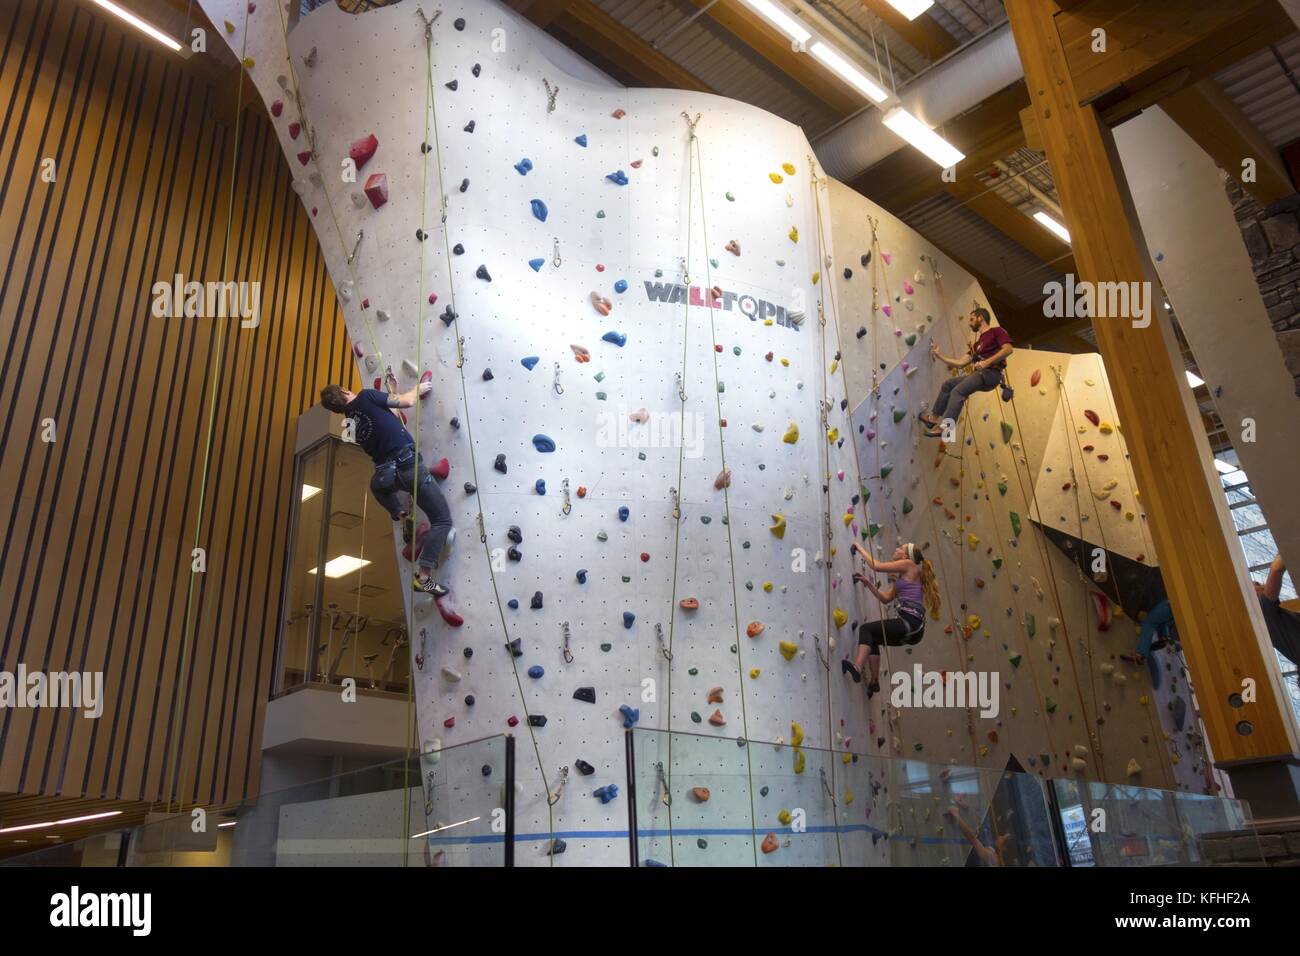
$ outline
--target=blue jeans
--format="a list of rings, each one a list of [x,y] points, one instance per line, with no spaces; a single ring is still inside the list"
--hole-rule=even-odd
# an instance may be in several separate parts
[[[958,378],[949,378],[943,384],[931,410],[931,416],[940,423],[947,417],[956,422],[968,397],[977,392],[991,391],[1001,384],[1003,370],[999,368],[987,368]]]
[[[430,529],[424,540],[418,558],[419,568],[427,572],[437,568],[439,559],[452,526],[451,515],[444,497],[414,446],[409,446],[395,456],[377,465],[370,486],[372,492],[394,521],[401,520],[404,508],[398,491],[411,494],[419,508],[428,517]]]
[[[1157,632],[1163,639],[1168,639],[1171,626],[1174,621],[1170,604],[1166,598],[1150,610],[1142,622],[1137,649],[1137,653],[1143,657],[1147,657],[1154,639]]]

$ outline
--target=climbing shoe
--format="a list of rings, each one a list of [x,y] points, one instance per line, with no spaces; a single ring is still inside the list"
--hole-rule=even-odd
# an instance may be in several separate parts
[[[866,692],[867,698],[871,699],[875,694],[880,692],[880,686],[878,681],[872,681],[867,685]]]
[[[445,586],[435,581],[431,576],[422,579],[417,575],[412,575],[412,587],[415,592],[430,594],[436,598],[440,598],[444,597],[450,593],[449,589]]]
[[[1135,652],[1132,654],[1120,654],[1119,656],[1121,660],[1140,666],[1146,663],[1146,659],[1144,655]]]
[[[861,683],[862,679],[862,675],[854,664],[846,658],[842,660],[842,672],[851,676],[856,683]]]

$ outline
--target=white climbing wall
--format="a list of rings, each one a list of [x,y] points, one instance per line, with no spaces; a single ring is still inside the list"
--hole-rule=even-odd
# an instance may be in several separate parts
[[[664,863],[888,863],[887,833],[930,833],[942,820],[928,808],[905,819],[893,796],[906,769],[884,755],[999,769],[1011,753],[1041,770],[1040,751],[1058,766],[1076,742],[1090,747],[1085,774],[1121,780],[1130,755],[1144,766],[1141,783],[1167,785],[1168,760],[1139,686],[1109,693],[1104,759],[1093,739],[1098,677],[1080,680],[1082,591],[1075,582],[1055,648],[1048,646],[1050,610],[1027,579],[1049,580],[1021,485],[1034,477],[998,435],[998,411],[987,396],[971,404],[980,463],[967,462],[965,509],[977,513],[960,537],[929,499],[940,494],[958,511],[955,457],[932,467],[933,445],[914,451],[911,421],[892,424],[892,406],[914,409],[940,382],[929,365],[907,379],[892,322],[871,309],[866,214],[879,215],[891,296],[919,269],[927,280],[895,314],[900,328],[959,310],[979,289],[945,264],[946,308],[921,253],[935,254],[921,239],[839,184],[813,185],[808,142],[799,128],[738,102],[683,91],[625,90],[580,67],[533,27],[496,2],[399,3],[354,17],[326,4],[286,34],[284,8],[271,0],[200,0],[267,102],[338,291],[365,382],[391,369],[403,389],[430,370],[435,396],[407,414],[428,463],[450,459],[446,493],[459,537],[447,574],[466,625],[451,629],[423,597],[411,606],[419,741],[426,750],[513,730],[518,740],[517,860],[525,865],[621,865],[628,857],[622,704],[640,709],[640,726],[698,734],[638,753],[642,854]],[[985,623],[965,642],[935,625],[916,656],[930,668],[995,667],[1010,682],[1001,720],[967,727],[965,712],[906,712],[894,720],[839,674],[838,659],[854,642],[851,625],[873,611],[851,585],[850,535],[869,520],[885,524],[877,543],[910,533],[941,557],[949,613],[982,575],[987,587],[966,598]],[[353,183],[341,175],[351,142],[373,133],[380,145]],[[468,769],[450,788],[499,795],[499,780]],[[360,191],[371,174],[386,174],[389,200],[376,210]],[[851,423],[876,410],[886,447],[864,440]],[[669,808],[654,793],[652,762],[664,762],[675,798]],[[896,464],[889,481],[868,480],[870,502],[851,500],[883,459]],[[1016,474],[1006,499],[978,500],[1000,473]],[[452,831],[435,839],[451,863],[470,858]],[[1006,513],[1013,506],[1024,518],[1020,548],[1010,547]],[[808,832],[791,835],[777,813],[799,809]],[[522,528],[521,561],[507,560],[509,525]],[[756,845],[768,831],[780,833],[780,852],[760,854]],[[1038,616],[1038,638],[1023,637],[1024,614]],[[1040,713],[1043,692],[1060,702],[1053,718]],[[436,16],[427,48],[419,9]],[[863,403],[875,368],[882,398]],[[892,515],[906,494],[917,507],[909,517]],[[578,687],[595,688],[595,705],[573,699]],[[592,792],[612,784],[620,794],[603,804]],[[535,434],[555,441],[553,454],[534,449]],[[694,786],[711,788],[707,804],[687,797]],[[551,807],[562,767],[570,767],[567,785]],[[813,746],[870,755],[823,757]],[[563,855],[547,856],[553,836],[567,842]],[[592,293],[611,303],[606,317],[593,306]],[[983,539],[976,551],[963,544],[966,530]],[[725,461],[730,489],[714,490]],[[987,548],[1007,560],[996,575]],[[566,622],[572,662],[561,654]],[[545,81],[559,90],[550,112]],[[795,722],[807,747],[793,749]],[[1013,652],[1026,660],[1008,675]]]

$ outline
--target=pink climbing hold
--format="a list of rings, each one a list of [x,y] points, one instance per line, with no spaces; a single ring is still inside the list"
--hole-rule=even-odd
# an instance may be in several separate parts
[[[457,613],[449,604],[449,598],[446,596],[435,598],[435,605],[445,623],[452,627],[459,627],[463,625],[464,621],[463,617]]]
[[[306,166],[312,158],[313,154],[311,150],[305,150],[307,151],[302,151],[297,154],[297,158],[301,165]]]
[[[595,268],[597,272],[603,273],[605,270],[605,265],[602,263],[598,263]]]
[[[914,294],[914,288],[910,282],[905,279],[903,283],[903,288],[904,294],[909,295],[909,296]]]
[[[291,139],[296,141],[301,131],[301,124],[295,121],[289,124],[288,128],[288,132]]]
[[[643,160],[639,159],[630,163],[631,168],[638,169],[643,165]]]
[[[444,457],[429,468],[430,472],[433,477],[440,481],[444,480],[448,477],[450,468],[449,460]]]
[[[355,164],[357,171],[361,170],[376,152],[379,142],[373,133],[352,142],[349,149],[349,155]]]
[[[1041,380],[1041,372],[1039,369],[1035,369],[1031,375],[1030,380],[1030,386],[1033,387],[1037,386]]]
[[[1097,615],[1098,623],[1098,630],[1104,632],[1109,630],[1112,620],[1112,608],[1110,599],[1103,593],[1096,591],[1089,591]]]
[[[283,102],[280,100],[274,100],[270,107],[270,111],[273,117],[277,118],[281,116],[283,111]]]
[[[428,304],[432,305],[436,303],[438,297],[435,292],[430,292],[428,298]]]
[[[1095,426],[1100,426],[1100,420],[1098,414],[1094,411],[1089,409],[1085,409],[1084,412],[1085,417]]]
[[[377,209],[388,201],[388,186],[386,175],[382,173],[375,173],[367,178],[364,188],[364,192],[369,199],[373,207]]]
[[[892,262],[892,253],[886,251],[882,251],[881,256],[886,265],[891,264]]]
[[[620,108],[613,111],[612,115],[614,119],[619,119],[623,118],[626,114],[623,109]]]
[[[359,344],[354,344],[354,353],[357,358],[361,358],[365,356],[364,355]]]
[[[893,317],[892,307],[887,304],[881,307],[881,311],[887,316]]]

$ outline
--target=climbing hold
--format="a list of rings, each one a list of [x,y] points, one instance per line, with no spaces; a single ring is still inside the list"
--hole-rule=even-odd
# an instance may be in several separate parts
[[[575,761],[574,766],[582,775],[592,775],[595,771],[594,766],[580,758]]]
[[[998,491],[1001,496],[1005,496],[1007,492],[1008,488],[1007,482],[1004,480],[1000,480],[996,486]]]
[[[466,24],[465,18],[457,18],[453,24],[454,28],[458,31],[464,31]]]
[[[474,120],[470,120],[463,129],[463,131],[472,134],[476,126],[476,122]]]
[[[620,521],[625,522],[627,521],[630,514],[630,509],[626,506],[621,506],[618,510],[618,516]]]
[[[624,117],[626,113],[623,109],[619,108],[611,112],[611,116],[616,119],[620,119]]]
[[[841,628],[848,622],[848,615],[842,608],[835,608],[833,611],[833,620],[837,628]]]
[[[429,468],[430,473],[435,479],[440,481],[444,480],[448,477],[450,469],[450,464],[448,459],[444,457]]]
[[[784,179],[783,175],[773,172],[769,174],[769,178],[772,183],[776,184],[780,184]]]
[[[580,584],[586,584],[588,572],[586,569],[579,569],[576,573],[576,578]]]
[[[485,265],[480,264],[476,271],[476,277],[482,280],[490,282],[491,281],[491,277]]]
[[[545,480],[538,478],[535,483],[535,492],[539,495],[546,495],[546,489]]]
[[[1056,702],[1050,697],[1045,697],[1044,704],[1045,710],[1049,713],[1054,713],[1057,707]]]
[[[792,226],[788,233],[788,237],[793,243],[797,243],[799,238],[799,234],[797,226]]]
[[[459,256],[464,254],[465,249],[462,243],[458,243],[453,246],[452,251],[455,255]]]
[[[799,430],[796,423],[791,423],[783,435],[783,442],[789,444],[793,444],[797,442],[799,437]]]
[[[735,202],[734,194],[729,191],[725,193],[725,198],[729,201]]]
[[[610,784],[593,791],[593,796],[597,797],[603,804],[607,804],[617,797],[618,793],[618,787],[614,784]]]
[[[615,292],[621,294],[627,291],[628,285],[627,281],[623,279],[619,279],[614,284],[614,288]]]
[[[349,148],[349,155],[355,165],[357,171],[361,170],[377,151],[378,141],[375,135],[372,133],[366,136],[353,141]]]
[[[555,452],[556,447],[554,440],[544,434],[539,433],[533,436],[532,441],[537,451],[543,453]]]
[[[528,676],[533,679],[540,679],[544,674],[544,668],[540,665],[533,665],[528,670]]]
[[[893,421],[896,425],[906,417],[906,411],[902,409],[895,409],[893,413]]]
[[[726,250],[739,257],[741,254],[740,246],[737,240],[732,239],[725,246]]]
[[[475,63],[471,70],[472,75],[476,78],[480,76],[481,72],[481,64]]]
[[[968,545],[971,550],[975,550],[978,546],[979,542],[979,538],[973,533],[968,533]]]
[[[1094,426],[1098,426],[1100,423],[1100,419],[1098,415],[1095,411],[1089,409],[1085,409],[1083,414]]]
[[[714,726],[725,726],[726,721],[719,708],[714,710],[713,714],[708,719],[710,724]]]
[[[746,632],[748,637],[755,638],[762,634],[765,629],[765,625],[761,622],[757,621],[752,621],[747,626]]]
[[[1139,775],[1142,773],[1142,767],[1135,758],[1130,758],[1126,765],[1126,774],[1131,777]]]
[[[495,378],[490,368],[485,368],[481,376],[483,381],[491,381]]]
[[[508,600],[507,604],[510,609],[517,610],[519,606],[519,602],[518,599],[513,598]],[[519,643],[520,639],[516,639],[511,645],[507,645],[507,647],[513,650],[515,649],[512,645]],[[521,650],[518,654],[516,652],[514,656],[521,656]]]
[[[580,485],[577,490],[577,496],[581,499],[586,497],[587,491],[586,487]]]
[[[1014,430],[1012,425],[1006,421],[1001,421],[1001,431],[1002,439],[1004,444],[1009,444]]]
[[[540,590],[535,592],[531,599],[530,605],[531,609],[536,610],[543,608],[543,594]]]
[[[781,641],[778,646],[781,654],[787,661],[791,661],[798,650],[798,646],[791,642],[785,641]]]
[[[619,712],[624,716],[623,725],[624,729],[630,729],[639,719],[639,709],[631,707],[625,704],[619,707]]]
[[[779,847],[779,842],[775,834],[769,832],[764,838],[761,844],[761,849],[764,854],[770,854],[776,851]]]
[[[625,333],[614,331],[606,332],[602,337],[602,341],[608,342],[614,344],[620,348],[625,346],[627,338]]]
[[[540,221],[545,222],[548,215],[548,208],[544,201],[537,199],[531,199],[530,206],[534,217]]]
[[[635,621],[635,613],[628,611],[624,611],[622,617],[625,629],[631,629]]]
[[[508,530],[507,534],[507,538],[511,541],[517,544],[522,543],[522,532],[518,525],[511,525]]]
[[[575,137],[574,142],[578,145],[585,148],[587,147],[588,143],[587,137],[585,133]]]
[[[905,495],[902,505],[902,514],[906,515],[911,513],[914,507],[911,501]]]
[[[1030,379],[1030,386],[1033,387],[1037,386],[1041,380],[1041,372],[1039,369],[1035,369],[1032,373]]]
[[[627,175],[620,169],[611,174],[607,174],[605,178],[617,185],[622,186],[627,185],[629,181]]]
[[[514,168],[521,175],[525,175],[533,169],[533,164],[529,158],[525,157],[515,164]]]
[[[769,529],[773,535],[780,539],[784,538],[786,526],[786,519],[784,515],[777,513],[771,515],[773,522]]]
[[[596,699],[595,688],[590,686],[577,688],[573,695],[573,699],[594,704]]]
[[[1105,594],[1098,591],[1090,591],[1089,594],[1092,601],[1097,618],[1097,626],[1099,631],[1104,632],[1109,630],[1113,617],[1111,600]]]
[[[382,173],[374,173],[367,178],[363,189],[373,208],[377,209],[388,201],[388,187],[386,175]]]
[[[1021,532],[1021,520],[1019,514],[1015,512],[1010,512],[1009,514],[1010,520],[1014,535],[1018,538]]]
[[[535,367],[539,360],[539,356],[529,356],[521,359],[521,364],[530,371]]]
[[[707,698],[707,703],[721,703],[723,699],[723,688],[720,686],[715,686],[708,691]]]
[[[504,453],[501,453],[496,456],[494,463],[494,469],[503,474],[507,473],[506,457]]]
[[[1019,654],[1015,654],[1010,656],[1009,660],[1013,667],[1018,669],[1023,656]]]
[[[698,802],[703,803],[709,801],[711,794],[710,788],[702,787],[693,787],[690,792],[693,798]]]

